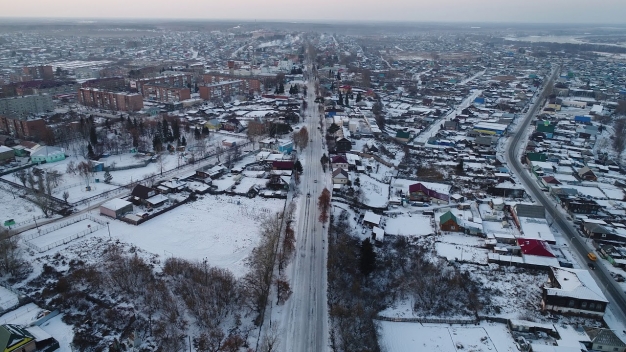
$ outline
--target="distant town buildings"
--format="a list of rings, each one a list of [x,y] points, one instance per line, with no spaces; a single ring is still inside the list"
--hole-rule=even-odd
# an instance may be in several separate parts
[[[41,65],[39,66],[29,66],[23,67],[23,72],[22,81],[32,80],[36,79],[47,80],[54,80],[54,73],[53,69],[51,65]]]
[[[23,96],[0,99],[0,115],[23,116],[52,111],[54,107],[51,96],[47,95],[30,95],[28,96]]]

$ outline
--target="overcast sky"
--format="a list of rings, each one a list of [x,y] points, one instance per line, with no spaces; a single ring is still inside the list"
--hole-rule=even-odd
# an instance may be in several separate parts
[[[530,22],[553,23],[626,23],[626,0],[338,0],[182,0],[178,1],[140,0],[0,0],[0,17],[62,17],[85,18],[166,18],[272,20],[295,21],[311,20],[390,21],[484,22]]]

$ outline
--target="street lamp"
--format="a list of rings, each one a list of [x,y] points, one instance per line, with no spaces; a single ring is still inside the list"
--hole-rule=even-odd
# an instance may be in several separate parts
[[[109,235],[110,239],[111,239],[110,227],[109,226],[109,221],[106,222]]]

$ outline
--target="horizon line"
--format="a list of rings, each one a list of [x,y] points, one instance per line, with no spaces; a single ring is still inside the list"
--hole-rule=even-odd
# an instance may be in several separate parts
[[[626,22],[560,22],[506,21],[475,20],[469,21],[420,20],[394,20],[354,19],[277,19],[235,18],[200,18],[178,17],[89,17],[82,16],[78,17],[48,17],[6,16],[0,16],[0,21],[9,20],[13,21],[28,20],[43,21],[41,20],[56,21],[171,21],[194,22],[234,22],[257,23],[311,24],[366,24],[370,23],[381,24],[471,24],[498,25],[544,25],[548,26],[571,25],[580,25],[606,27],[611,27],[616,25],[621,26],[626,30]],[[94,24],[92,23],[83,23],[86,24]]]

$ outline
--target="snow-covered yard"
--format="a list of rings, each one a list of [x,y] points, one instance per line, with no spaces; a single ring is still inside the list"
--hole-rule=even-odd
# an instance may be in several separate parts
[[[489,251],[487,249],[481,248],[484,244],[484,240],[478,237],[467,235],[461,233],[446,232],[436,237],[435,249],[438,255],[445,258],[449,261],[460,261],[486,265],[488,262],[487,255]]]
[[[38,217],[43,215],[42,211],[32,203],[20,197],[13,198],[13,196],[10,192],[3,190],[4,186],[0,190],[0,224],[9,219],[13,219],[17,223],[32,220],[34,216]]]
[[[62,321],[63,314],[59,314],[51,319],[40,326],[43,330],[55,338],[59,343],[59,349],[55,352],[70,352],[74,351],[70,345],[74,337],[73,328]]]
[[[423,215],[414,215],[408,216],[406,213],[395,217],[386,218],[385,232],[391,235],[414,236],[423,236],[435,233],[435,231],[431,223],[431,217]]]
[[[365,198],[365,205],[373,207],[385,207],[387,204],[389,196],[389,185],[378,181],[374,179],[367,175],[362,174],[357,176],[359,178],[361,186],[360,186],[364,194]]]
[[[0,286],[0,308],[1,310],[5,310],[14,306],[18,304],[19,300],[17,294],[16,294],[9,290],[4,287]],[[2,318],[0,318],[0,323],[2,322]]]
[[[423,351],[456,352],[465,350],[474,352],[485,351],[511,352],[518,351],[513,338],[504,324],[482,323],[478,326],[466,326],[442,324],[424,324],[404,322],[394,322],[380,321],[381,346],[389,352],[414,352]]]

